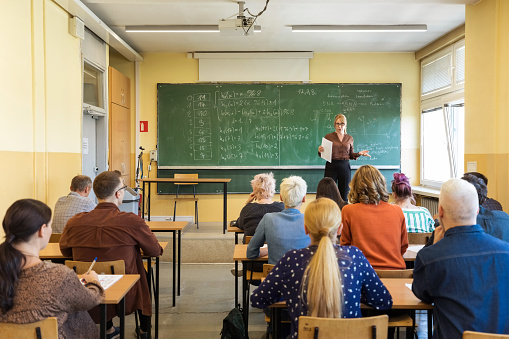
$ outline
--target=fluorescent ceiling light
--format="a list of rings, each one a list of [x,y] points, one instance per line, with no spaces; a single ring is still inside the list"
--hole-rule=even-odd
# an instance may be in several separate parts
[[[209,33],[214,32],[219,33],[220,31],[218,25],[142,25],[138,26],[125,26],[125,32],[141,32],[145,33],[149,32],[154,33]],[[254,32],[261,32],[261,26],[254,25]]]
[[[295,25],[292,28],[292,32],[359,32],[427,32],[427,25]]]

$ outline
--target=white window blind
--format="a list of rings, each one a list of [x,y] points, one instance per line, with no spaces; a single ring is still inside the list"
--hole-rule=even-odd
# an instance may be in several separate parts
[[[464,45],[462,46],[457,48],[455,52],[456,61],[455,64],[455,83],[456,85],[463,84],[465,80],[465,47]]]
[[[421,94],[424,95],[439,91],[440,90],[446,89],[451,87],[452,83],[451,69],[452,65],[452,52],[445,55],[428,63],[422,66],[422,79]]]

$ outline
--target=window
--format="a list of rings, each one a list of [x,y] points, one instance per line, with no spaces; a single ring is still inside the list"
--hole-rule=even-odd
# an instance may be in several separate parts
[[[441,51],[422,61],[421,70],[421,185],[436,187],[440,187],[442,183],[451,178],[459,177],[463,174],[464,154],[464,95],[463,90],[465,79],[465,51],[464,40]]]
[[[103,72],[102,72],[86,62],[84,62],[83,87],[83,104],[88,105],[105,110],[103,94]]]

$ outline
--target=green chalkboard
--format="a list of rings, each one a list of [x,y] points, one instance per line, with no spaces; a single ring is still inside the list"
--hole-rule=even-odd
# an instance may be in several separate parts
[[[355,151],[369,150],[372,158],[362,157],[351,165],[371,164],[381,168],[394,168],[400,166],[401,84],[158,84],[158,170],[234,169],[323,169],[325,161],[317,156],[317,149],[324,135],[333,131],[333,117],[339,113],[345,114],[348,120],[347,133],[353,136]]]

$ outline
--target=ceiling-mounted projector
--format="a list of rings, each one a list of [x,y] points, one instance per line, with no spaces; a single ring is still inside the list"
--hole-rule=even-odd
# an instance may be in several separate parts
[[[255,30],[260,33],[262,27],[254,25],[255,19],[254,17],[246,17],[244,14],[244,4],[243,0],[238,2],[239,7],[239,11],[236,15],[238,16],[234,19],[224,19],[220,20],[218,25],[219,29],[221,35],[228,36],[234,36],[253,35]]]

